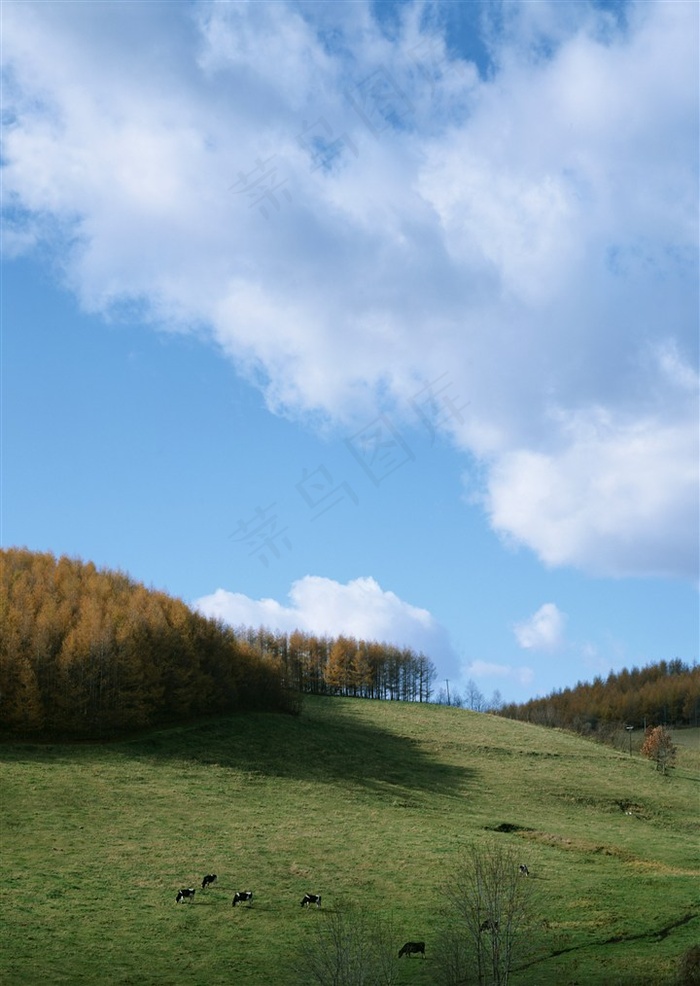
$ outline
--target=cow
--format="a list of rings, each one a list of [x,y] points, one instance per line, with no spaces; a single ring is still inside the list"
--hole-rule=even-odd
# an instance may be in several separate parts
[[[232,902],[232,906],[235,907],[239,903],[243,901],[247,901],[252,904],[253,895],[253,891],[243,891],[241,892],[235,892]]]
[[[413,954],[422,954],[423,958],[425,958],[425,942],[406,942],[399,951],[398,956],[400,959],[406,953],[409,957]]]
[[[520,864],[519,868],[519,872],[520,874],[525,876],[529,876],[529,870],[526,864]]]
[[[207,887],[215,883],[217,879],[217,874],[206,874],[203,879],[201,887],[203,891]]]
[[[480,933],[487,932],[493,933],[497,933],[499,929],[499,921],[491,919],[487,919],[482,922],[479,928]]]
[[[183,888],[178,891],[176,898],[176,904],[186,899],[193,900],[195,895],[195,889],[191,888]]]
[[[321,908],[321,895],[306,893],[301,901],[301,907],[307,907],[311,904],[316,904],[317,908]]]

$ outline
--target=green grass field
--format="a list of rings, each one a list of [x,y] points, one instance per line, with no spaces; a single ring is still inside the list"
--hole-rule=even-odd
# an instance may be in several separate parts
[[[427,959],[401,959],[401,982],[440,986],[431,960],[443,887],[464,844],[474,840],[503,839],[529,867],[536,897],[537,930],[528,962],[513,975],[513,984],[605,986],[673,983],[680,954],[700,939],[699,862],[700,753],[695,744],[679,744],[679,767],[666,779],[650,763],[565,733],[446,707],[309,697],[300,718],[250,713],[105,745],[2,745],[2,871],[0,979],[4,986],[119,984],[245,983],[249,986],[296,986],[298,957],[324,912],[356,901],[368,912],[389,916],[397,929],[396,949],[408,938],[427,941]],[[183,905],[174,903],[179,887],[198,886],[209,871],[219,874],[218,884]],[[298,904],[306,891],[323,894],[323,910],[303,909]],[[233,892],[252,888],[254,905],[231,908]]]

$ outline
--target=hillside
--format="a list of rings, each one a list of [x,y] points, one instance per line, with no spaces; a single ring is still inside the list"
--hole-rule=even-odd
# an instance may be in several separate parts
[[[301,984],[297,960],[319,923],[355,901],[368,917],[389,917],[396,928],[397,946],[410,939],[426,941],[426,960],[400,960],[398,982],[436,986],[434,960],[443,890],[464,844],[494,839],[513,848],[530,869],[537,916],[530,952],[511,981],[515,984],[605,986],[672,983],[680,954],[698,939],[698,750],[683,744],[674,778],[662,778],[648,762],[557,730],[446,707],[311,696],[298,718],[253,711],[192,726],[155,731],[137,740],[85,745],[4,744],[0,749],[3,764],[2,851],[5,889],[0,906],[0,979],[6,983],[159,984],[189,981],[269,986]],[[212,871],[219,882],[184,906],[174,903],[179,887],[196,886]],[[323,909],[302,910],[298,903],[305,892],[323,893]],[[234,891],[254,889],[254,906],[230,907]]]

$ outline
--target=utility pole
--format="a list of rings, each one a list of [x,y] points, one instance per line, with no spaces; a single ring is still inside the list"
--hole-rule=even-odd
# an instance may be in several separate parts
[[[450,702],[449,683],[449,679],[445,679],[446,683],[447,691],[447,701],[448,707],[451,703]]]

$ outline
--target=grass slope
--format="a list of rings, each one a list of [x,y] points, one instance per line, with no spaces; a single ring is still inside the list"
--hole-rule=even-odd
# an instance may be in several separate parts
[[[325,911],[356,900],[369,912],[390,916],[397,929],[397,949],[407,938],[427,941],[427,960],[401,959],[401,982],[438,986],[430,959],[442,886],[462,845],[474,839],[496,838],[516,847],[537,888],[538,933],[528,963],[514,976],[513,984],[604,986],[672,983],[679,955],[700,938],[698,891],[698,805],[700,752],[680,746],[680,765],[671,778],[660,777],[649,763],[561,732],[444,707],[336,699],[307,699],[300,718],[250,713],[107,745],[6,745],[0,749],[3,892],[0,902],[0,979],[5,986],[67,983],[109,986],[244,982],[250,986],[296,985],[295,959],[323,912],[298,906],[304,892],[322,893]],[[189,904],[174,904],[179,886],[198,886],[207,872],[217,872],[220,881]],[[230,907],[234,890],[253,889],[254,906]]]

